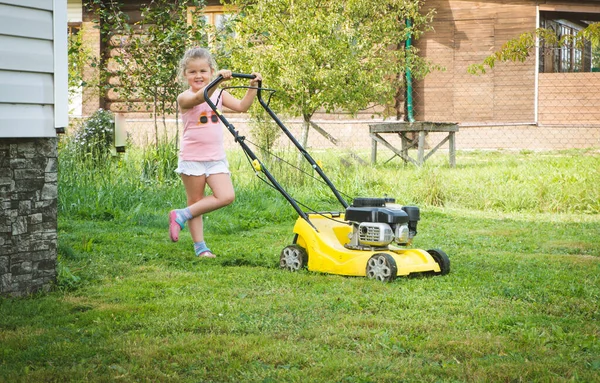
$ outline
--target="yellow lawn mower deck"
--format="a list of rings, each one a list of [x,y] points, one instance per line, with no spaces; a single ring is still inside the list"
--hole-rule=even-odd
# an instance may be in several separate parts
[[[450,271],[450,262],[446,254],[438,249],[427,250],[404,248],[392,245],[375,247],[352,248],[350,245],[353,234],[352,224],[344,220],[343,214],[336,217],[329,214],[309,214],[309,219],[312,225],[305,219],[299,217],[294,227],[295,240],[293,244],[286,247],[282,250],[280,258],[280,267],[295,271],[306,267],[311,271],[350,276],[364,276],[386,282],[392,281],[398,276],[406,276],[413,273],[424,273],[444,275]]]

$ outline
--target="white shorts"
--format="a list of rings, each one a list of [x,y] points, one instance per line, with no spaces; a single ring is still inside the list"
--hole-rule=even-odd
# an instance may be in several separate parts
[[[207,177],[213,174],[217,174],[222,173],[230,174],[227,160],[225,159],[217,161],[184,161],[180,159],[178,162],[178,166],[175,172],[181,175],[182,174],[190,176],[201,176],[205,175]]]

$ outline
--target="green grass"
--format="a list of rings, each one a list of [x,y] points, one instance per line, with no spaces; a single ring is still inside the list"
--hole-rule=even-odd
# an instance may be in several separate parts
[[[527,153],[458,153],[456,169],[447,168],[440,157],[423,169],[407,168],[394,161],[373,167],[344,162],[330,153],[318,153],[335,183],[348,195],[396,196],[399,202],[420,204],[422,211],[415,248],[441,248],[449,254],[453,268],[448,276],[399,278],[391,284],[305,271],[292,273],[278,269],[279,251],[291,242],[295,213],[275,191],[256,180],[244,159],[230,155],[237,195],[235,204],[206,216],[206,236],[212,249],[219,255],[215,260],[194,258],[190,234],[184,230],[178,243],[169,242],[165,214],[185,201],[182,185],[176,181],[157,181],[141,177],[139,155],[132,150],[128,158],[106,169],[65,171],[66,157],[61,163],[59,211],[59,251],[61,276],[54,292],[21,299],[0,299],[0,381],[13,382],[430,382],[593,382],[600,376],[600,204],[600,156],[589,152]],[[337,204],[320,186],[289,172],[276,175],[289,184],[294,196],[312,206],[331,208]]]

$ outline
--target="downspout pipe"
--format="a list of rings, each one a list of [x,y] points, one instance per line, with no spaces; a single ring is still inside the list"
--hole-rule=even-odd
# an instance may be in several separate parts
[[[413,92],[412,75],[410,67],[410,55],[409,51],[412,45],[412,34],[410,30],[412,27],[412,21],[409,17],[405,21],[407,29],[407,37],[405,42],[406,62],[405,81],[406,79],[406,94],[407,114],[407,118],[410,123],[415,121],[414,117],[413,104]]]

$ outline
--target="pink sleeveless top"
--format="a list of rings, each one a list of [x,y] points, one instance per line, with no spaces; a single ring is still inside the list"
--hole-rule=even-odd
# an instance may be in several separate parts
[[[184,127],[181,143],[180,158],[184,161],[215,161],[222,160],[226,158],[223,141],[223,129],[221,123],[216,114],[209,106],[206,102],[196,106],[182,114],[182,119]],[[211,96],[211,101],[217,105],[218,110],[222,109],[222,101],[220,97],[217,104],[218,91]]]

